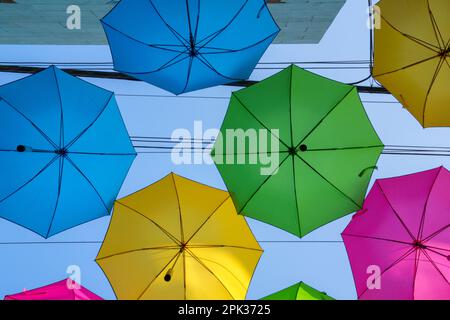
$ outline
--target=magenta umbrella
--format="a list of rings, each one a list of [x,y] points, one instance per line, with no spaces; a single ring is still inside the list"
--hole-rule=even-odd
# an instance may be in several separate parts
[[[450,172],[441,167],[431,170],[399,177],[377,180],[366,199],[362,210],[355,214],[352,220],[342,234],[349,258],[359,299],[376,299],[397,300],[450,299]]]
[[[20,293],[5,296],[4,300],[103,300],[102,298],[96,295],[70,279],[66,279],[46,286],[31,290],[25,290]]]

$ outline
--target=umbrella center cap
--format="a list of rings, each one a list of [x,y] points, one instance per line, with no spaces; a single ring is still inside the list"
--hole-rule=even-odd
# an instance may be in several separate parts
[[[444,57],[450,55],[450,47],[446,49],[443,49],[440,55]]]
[[[62,156],[67,154],[67,150],[66,148],[63,148],[55,150],[55,153]]]
[[[180,251],[184,251],[186,248],[187,244],[185,243],[181,243],[180,246]]]
[[[193,48],[190,48],[189,51],[189,56],[191,57],[195,57],[199,54],[198,53],[197,49]]]
[[[295,155],[296,153],[296,149],[294,147],[290,147],[288,150],[288,153],[291,155]]]
[[[416,240],[413,245],[414,245],[414,247],[422,249],[426,249],[427,248],[421,241],[417,240]]]

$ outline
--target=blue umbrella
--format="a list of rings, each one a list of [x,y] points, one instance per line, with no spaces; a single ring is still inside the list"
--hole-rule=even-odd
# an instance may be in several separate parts
[[[126,175],[136,155],[116,103],[113,93],[71,76],[55,67],[51,67],[39,73],[0,87],[0,203],[0,217],[29,229],[46,238],[70,228],[109,214],[115,199]]]
[[[101,20],[112,51],[115,70],[147,82],[171,92],[177,94],[242,80],[248,78],[266,49],[277,35],[279,30],[268,9],[265,0],[122,0]]]

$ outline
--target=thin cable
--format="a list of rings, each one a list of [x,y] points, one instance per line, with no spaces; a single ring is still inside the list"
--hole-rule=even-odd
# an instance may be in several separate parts
[[[56,244],[54,245],[60,244],[64,245],[69,244],[102,244],[104,241],[51,241],[47,242],[43,241],[30,241],[26,242],[0,242],[0,245],[47,245]],[[308,244],[317,243],[343,243],[343,240],[315,240],[317,241],[311,240],[258,240],[259,243],[304,243]]]
[[[347,83],[350,85],[355,85],[360,84],[372,78],[373,78],[373,55],[374,51],[373,42],[373,26],[374,28],[373,21],[373,11],[372,0],[368,0],[368,10],[370,27],[369,28],[369,75],[363,79],[355,82]]]
[[[62,244],[100,244],[104,242],[102,241],[51,241],[47,242],[43,241],[38,241],[32,242],[34,241],[30,241],[26,242],[0,242],[0,245],[35,245]]]

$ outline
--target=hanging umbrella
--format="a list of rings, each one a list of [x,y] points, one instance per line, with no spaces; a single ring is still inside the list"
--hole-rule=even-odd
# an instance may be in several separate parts
[[[31,290],[25,290],[20,293],[5,296],[4,300],[103,300],[102,298],[96,295],[83,287],[69,278],[52,284],[35,289]]]
[[[364,208],[356,214],[351,222],[342,234],[350,260],[359,299],[450,299],[450,214],[450,172],[442,167],[436,169],[394,178],[377,180],[364,203]]]
[[[450,82],[450,1],[446,0],[382,0],[378,4],[380,11],[380,27],[375,29],[375,55],[373,73],[375,78],[389,90],[409,111],[424,127],[433,127],[450,126],[450,109],[448,105],[450,98],[449,86]]]
[[[147,82],[171,92],[177,94],[242,80],[248,78],[266,49],[277,35],[279,30],[270,13],[264,0],[209,0],[205,1],[195,0],[122,0],[101,21],[109,42],[113,58],[115,70]]]
[[[262,300],[335,300],[329,296],[325,292],[321,292],[311,287],[303,282],[298,283],[293,285],[289,287],[274,293],[261,299]]]
[[[244,299],[255,267],[260,257],[262,250],[254,238],[244,218],[237,215],[228,193],[184,178],[171,173],[161,180],[140,191],[116,201],[113,217],[106,237],[96,260],[107,276],[118,298],[130,300],[177,299]]]
[[[51,67],[39,73],[0,87],[0,175],[2,179],[0,186],[0,217],[22,226],[46,238],[60,232],[108,214],[131,164],[135,154],[116,103],[113,93],[73,77],[54,67]]]
[[[216,165],[230,192],[238,212],[250,217],[273,225],[301,237],[327,223],[361,208],[371,175],[383,147],[364,110],[355,87],[321,77],[295,66],[292,66],[253,86],[233,93],[219,136],[212,153]]]

